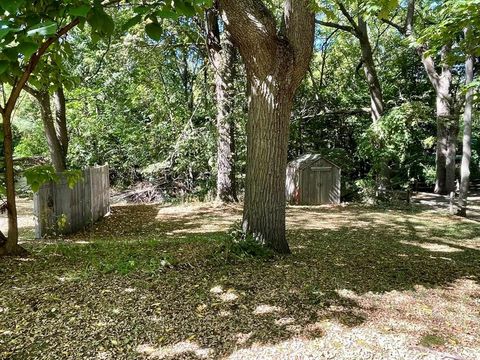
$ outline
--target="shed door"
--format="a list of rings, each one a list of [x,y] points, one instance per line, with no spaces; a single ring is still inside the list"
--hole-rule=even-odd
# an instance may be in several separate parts
[[[313,205],[326,204],[330,203],[329,194],[332,183],[332,167],[312,167],[304,170],[302,176],[303,184],[302,188],[303,190],[302,203],[308,205]]]

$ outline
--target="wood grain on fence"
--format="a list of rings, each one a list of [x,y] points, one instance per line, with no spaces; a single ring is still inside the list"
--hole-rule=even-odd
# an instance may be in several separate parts
[[[108,165],[105,166],[86,168],[83,173],[83,179],[77,182],[72,189],[69,187],[66,177],[60,174],[60,179],[56,182],[51,182],[44,184],[34,196],[35,232],[36,239],[48,236],[73,233],[83,229],[88,225],[97,221],[108,214],[110,210],[109,179],[109,172]]]

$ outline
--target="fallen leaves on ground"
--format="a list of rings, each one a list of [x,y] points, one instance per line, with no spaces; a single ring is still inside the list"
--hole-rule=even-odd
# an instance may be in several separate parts
[[[288,239],[294,254],[269,260],[248,259],[231,262],[221,259],[218,250],[229,224],[239,218],[239,207],[215,207],[208,204],[186,206],[157,206],[147,205],[114,207],[112,215],[83,233],[66,238],[37,241],[24,237],[24,245],[32,252],[29,258],[0,259],[0,358],[11,359],[188,359],[197,358],[266,359],[317,358],[354,359],[363,358],[392,359],[440,359],[447,356],[469,359],[480,358],[480,233],[478,224],[416,209],[401,211],[352,206],[343,207],[293,208],[288,210]]]

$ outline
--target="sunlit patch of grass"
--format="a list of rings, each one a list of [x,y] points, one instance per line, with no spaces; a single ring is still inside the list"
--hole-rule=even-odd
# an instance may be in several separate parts
[[[432,334],[427,334],[423,336],[422,337],[420,343],[422,346],[429,347],[435,347],[442,346],[446,344],[447,340],[441,336],[435,333],[430,333]]]
[[[70,264],[72,268],[80,269],[84,275],[96,273],[115,273],[125,275],[137,271],[153,273],[163,268],[176,265],[177,261],[173,254],[161,250],[157,241],[144,241],[133,244],[111,241],[94,241],[83,244],[64,244],[60,243],[44,247],[39,251],[39,255],[55,259],[55,257],[62,257],[60,262]]]

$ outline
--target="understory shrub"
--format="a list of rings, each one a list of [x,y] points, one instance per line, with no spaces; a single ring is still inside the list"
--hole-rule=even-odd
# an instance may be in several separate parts
[[[243,231],[241,221],[237,221],[228,230],[226,235],[222,240],[219,248],[217,254],[227,261],[257,258],[266,260],[272,258],[274,255],[273,251],[261,244],[255,237],[250,234],[248,234]]]

